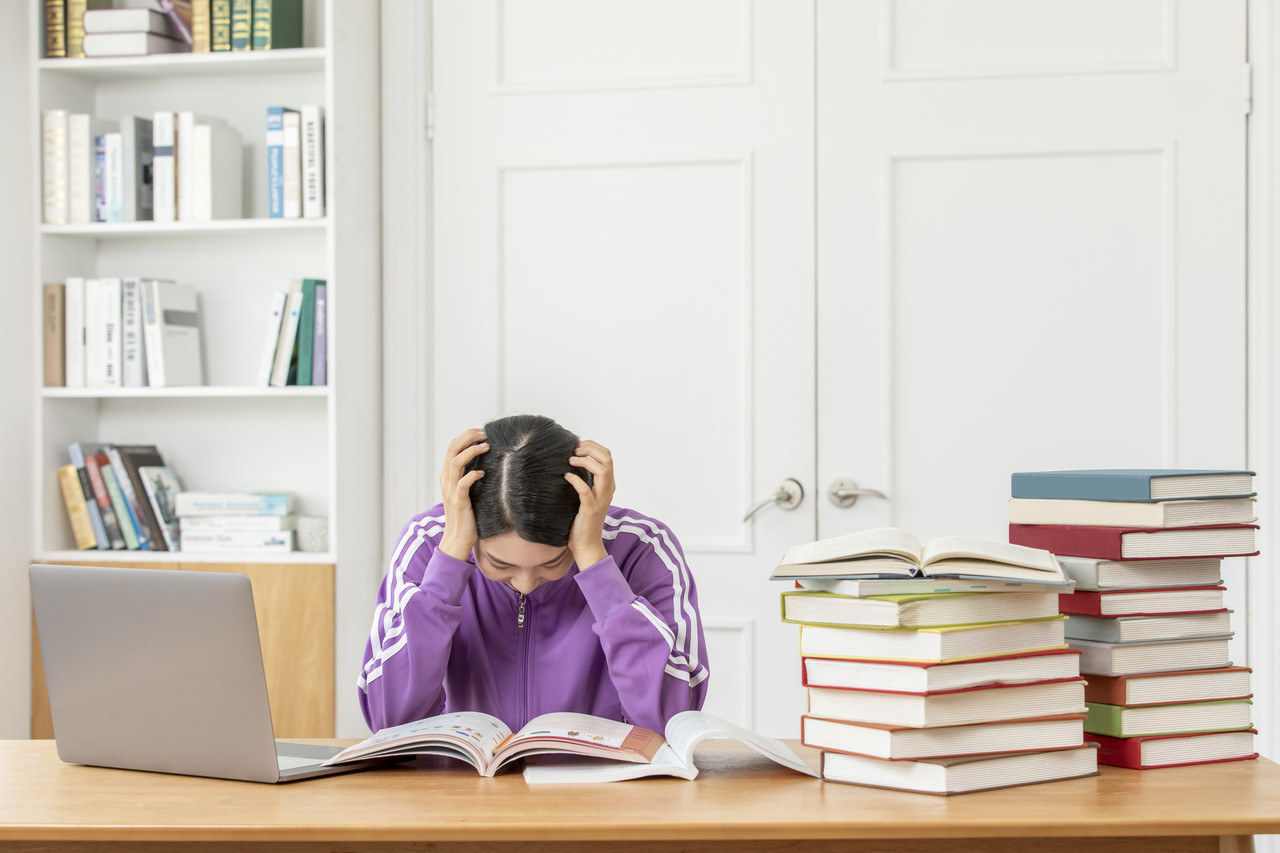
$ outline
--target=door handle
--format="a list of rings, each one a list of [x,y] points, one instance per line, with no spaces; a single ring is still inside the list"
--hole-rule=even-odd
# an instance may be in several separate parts
[[[773,503],[784,510],[792,510],[799,506],[803,500],[804,492],[801,483],[793,478],[787,478],[782,481],[771,496],[752,505],[746,512],[743,518],[744,522],[749,521],[756,513]]]
[[[859,488],[855,482],[846,478],[841,478],[833,482],[828,490],[828,496],[831,502],[838,507],[845,508],[854,505],[860,496],[870,496],[889,500],[888,496],[879,490]]]

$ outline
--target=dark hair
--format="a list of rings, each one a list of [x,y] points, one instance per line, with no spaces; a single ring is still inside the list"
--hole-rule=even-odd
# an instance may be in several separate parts
[[[471,486],[470,495],[480,540],[514,531],[523,540],[537,544],[567,546],[571,527],[580,505],[578,493],[564,477],[565,472],[573,472],[591,484],[590,473],[568,464],[580,439],[550,418],[534,415],[515,415],[490,421],[484,428],[490,448],[466,467],[485,471],[485,476]]]

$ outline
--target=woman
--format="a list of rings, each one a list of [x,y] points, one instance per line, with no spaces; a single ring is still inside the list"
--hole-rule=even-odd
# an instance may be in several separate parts
[[[610,452],[594,441],[582,441],[549,418],[525,415],[503,418],[461,434],[449,444],[440,478],[443,503],[412,519],[401,534],[379,593],[358,690],[365,721],[375,730],[451,711],[476,710],[496,715],[515,731],[538,713],[574,711],[625,721],[662,733],[669,718],[680,711],[702,708],[707,686],[706,654],[695,586],[677,539],[662,523],[634,511],[611,506],[615,480]]]

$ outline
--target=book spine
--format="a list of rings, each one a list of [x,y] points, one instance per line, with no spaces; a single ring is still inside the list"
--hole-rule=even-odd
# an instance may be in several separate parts
[[[105,180],[106,222],[123,222],[123,155],[121,134],[117,132],[104,133],[105,161]]]
[[[122,387],[121,372],[123,357],[121,334],[121,284],[118,278],[100,278],[102,317],[102,356],[103,360],[102,373],[102,387],[113,388]]]
[[[197,221],[210,221],[213,217],[211,169],[212,149],[212,128],[208,125],[196,125],[191,130],[190,143],[186,150],[190,156],[187,167],[182,170],[183,186],[180,190],[180,199],[184,197],[182,193],[184,188],[187,193],[187,201],[181,205],[180,216]]]
[[[284,218],[283,150],[283,119],[285,107],[268,107],[266,135],[268,191],[268,210],[269,218]]]
[[[69,456],[79,478],[83,497],[96,540],[96,547],[101,550],[110,550],[112,546],[104,528],[102,516],[97,503],[89,476],[85,466],[85,457],[78,444],[73,442],[68,447]]]
[[[143,547],[138,535],[140,528],[129,507],[120,488],[120,481],[110,464],[100,465],[100,472],[108,494],[114,512],[120,524],[122,534],[127,550],[138,550]]]
[[[85,387],[92,388],[106,387],[105,370],[106,349],[105,340],[106,312],[100,279],[84,279],[84,343]]]
[[[153,217],[155,221],[172,222],[176,220],[176,177],[174,112],[160,111],[153,114]]]
[[[88,7],[88,0],[66,0],[65,10],[66,32],[66,56],[70,58],[81,58],[85,56],[83,47],[84,29],[84,13]]]
[[[325,214],[324,135],[323,109],[318,105],[303,105],[301,111],[302,218],[322,218]]]
[[[82,113],[72,113],[68,117],[68,222],[75,224],[84,224],[94,220],[94,143],[90,129],[90,115]]]
[[[80,550],[95,549],[98,543],[90,519],[80,481],[74,465],[67,464],[58,468],[57,477],[70,523],[76,548]]]
[[[123,368],[122,377],[124,387],[146,387],[148,383],[147,378],[142,322],[141,280],[135,277],[123,278],[121,283],[122,299],[122,348]]]
[[[63,58],[67,56],[67,41],[66,8],[64,0],[44,0],[44,24],[45,46],[44,57],[49,58]]]
[[[290,496],[286,493],[208,493],[183,491],[175,496],[175,516],[226,515],[288,515],[291,509]]]
[[[281,322],[285,307],[286,295],[283,291],[272,293],[266,324],[266,328],[255,385],[262,387],[269,387],[271,374],[281,326]]]
[[[190,18],[191,10],[189,2],[187,4],[187,16],[185,17],[174,0],[158,0],[162,12],[166,15],[179,39],[189,46],[193,44],[193,37]]]
[[[1011,480],[1011,497],[1016,498],[1027,498],[1145,502],[1150,501],[1150,476],[1139,474],[1124,477],[1118,476],[1100,477],[1077,473],[1061,474],[1033,472],[1013,473]]]
[[[231,51],[231,0],[210,0],[210,16],[211,38],[210,49],[214,52]]]
[[[210,0],[193,0],[192,7],[192,41],[191,48],[193,53],[211,52],[211,29]]]
[[[231,51],[246,51],[252,49],[252,0],[231,0],[230,13],[230,25]]]
[[[165,376],[156,301],[157,297],[155,280],[142,280],[142,301],[144,352],[146,363],[149,386],[162,388],[165,384]]]
[[[44,222],[51,224],[66,224],[68,220],[68,112],[60,109],[44,110],[42,116],[43,202]]]
[[[121,550],[127,548],[121,523],[114,510],[102,473],[102,464],[106,459],[105,455],[85,454],[85,465],[108,539],[111,550]]]
[[[301,290],[288,292],[270,381],[270,385],[277,387],[285,387],[288,383],[289,370],[296,351],[295,345],[302,297]]]
[[[139,481],[136,477],[136,472],[131,470],[127,461],[116,446],[108,445],[105,450],[111,463],[111,470],[116,474],[121,492],[136,528],[137,535],[142,549],[165,550],[162,535],[150,511],[150,506],[144,491],[139,489]]]
[[[86,387],[85,366],[85,301],[84,279],[80,277],[68,277],[65,282],[64,330],[65,346],[64,366],[66,387],[81,388]]]
[[[198,167],[193,155],[193,133],[196,122],[195,114],[190,111],[180,111],[177,115],[174,133],[174,149],[176,192],[176,216],[179,222],[193,220],[193,183]]]
[[[1054,554],[1112,560],[1122,560],[1121,548],[1123,528],[1094,528],[1039,525],[1009,524],[1009,543],[1048,550]]]
[[[1093,733],[1085,734],[1085,741],[1098,744],[1097,757],[1098,763],[1102,765],[1124,767],[1137,770],[1143,769],[1141,753],[1143,739],[1116,737]]]
[[[316,296],[315,332],[313,348],[313,361],[312,386],[325,386],[327,382],[327,324],[328,320],[327,295],[327,282],[322,282],[317,285]]]
[[[122,221],[128,222],[150,220],[152,216],[152,124],[149,120],[134,116],[124,116],[121,125],[122,159]]]
[[[297,365],[296,382],[297,386],[311,386],[312,380],[315,310],[315,298],[317,279],[303,279],[303,296],[300,308],[297,338],[298,361]]]
[[[282,160],[283,186],[283,217],[287,219],[302,218],[301,170],[301,137],[300,114],[294,110],[288,110],[283,117]]]
[[[195,531],[246,531],[263,532],[291,530],[296,529],[296,517],[289,515],[236,515],[232,516],[220,515],[194,516],[189,515],[179,519],[179,529],[184,532]]]
[[[302,30],[303,10],[301,0],[253,0],[253,50],[262,50],[302,47]]]
[[[106,168],[105,135],[98,135],[94,137],[93,148],[94,152],[93,163],[93,199],[92,222],[106,222]]]
[[[1124,676],[1106,676],[1092,674],[1088,676],[1085,688],[1085,701],[1091,703],[1101,703],[1111,705],[1126,705],[1128,677]]]
[[[182,535],[183,550],[236,551],[289,552],[294,550],[294,530],[272,531],[186,530]]]
[[[65,359],[66,346],[65,339],[65,283],[45,283],[43,287],[43,333],[44,355],[43,362],[45,387],[65,387],[66,382]]]

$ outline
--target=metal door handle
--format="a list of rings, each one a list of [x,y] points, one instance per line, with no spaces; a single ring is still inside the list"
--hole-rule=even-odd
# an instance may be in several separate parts
[[[752,505],[746,512],[743,518],[744,522],[748,521],[758,512],[769,505],[774,504],[785,510],[792,510],[799,506],[803,499],[804,493],[802,485],[793,478],[787,478],[782,481],[771,496]]]
[[[871,496],[888,500],[888,496],[877,490],[859,488],[855,482],[846,478],[841,478],[833,482],[828,490],[828,496],[832,503],[841,508],[846,508],[854,505],[860,496]]]

